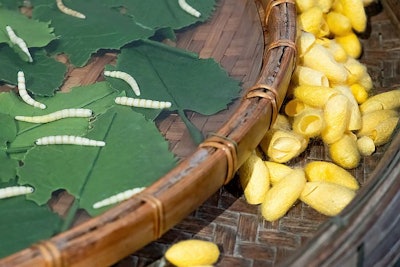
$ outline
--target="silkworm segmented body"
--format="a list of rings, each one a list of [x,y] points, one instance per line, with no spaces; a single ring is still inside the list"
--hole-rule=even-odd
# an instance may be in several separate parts
[[[16,45],[19,46],[22,51],[28,56],[29,60],[29,62],[33,62],[33,60],[28,48],[25,42],[22,38],[18,37],[10,26],[6,25],[6,30],[11,42]]]
[[[89,109],[77,108],[72,108],[68,109],[65,109],[61,110],[41,116],[15,116],[16,120],[28,122],[33,123],[46,123],[65,118],[79,117],[83,118],[84,117],[88,117],[92,116],[93,112]]]
[[[106,206],[118,203],[128,199],[134,195],[139,193],[145,189],[145,187],[138,187],[140,188],[135,188],[127,190],[107,198],[97,202],[93,204],[93,208],[96,209]]]
[[[179,6],[186,12],[191,15],[196,17],[200,17],[201,15],[201,13],[197,10],[191,6],[185,1],[187,0],[178,0]]]
[[[115,103],[117,104],[129,106],[145,108],[162,109],[171,107],[171,102],[163,101],[159,101],[146,99],[142,99],[126,97],[118,97],[115,99]]]
[[[130,85],[130,86],[136,95],[139,96],[140,94],[140,90],[138,85],[136,81],[132,76],[127,73],[120,71],[104,71],[104,75],[109,77],[122,79],[123,80]]]
[[[86,17],[85,15],[77,11],[71,9],[67,7],[63,4],[62,0],[56,0],[56,3],[59,10],[65,14],[78,18],[83,19],[87,18]]]
[[[58,135],[54,136],[48,136],[37,139],[35,142],[37,145],[41,145],[62,144],[81,145],[84,146],[105,146],[105,142],[104,141],[100,141],[89,139],[84,137],[68,135]]]
[[[20,96],[24,102],[32,106],[37,107],[43,109],[47,108],[46,107],[45,105],[33,99],[28,93],[26,89],[25,80],[24,74],[23,71],[19,71],[17,75],[18,87],[18,91]]]
[[[29,186],[9,186],[11,187],[1,188],[0,189],[0,199],[2,199],[16,196],[28,194],[32,193],[34,190],[34,188]]]

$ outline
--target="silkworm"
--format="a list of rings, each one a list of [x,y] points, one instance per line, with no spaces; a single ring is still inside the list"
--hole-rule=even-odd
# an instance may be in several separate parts
[[[129,84],[129,85],[137,96],[141,95],[140,94],[140,90],[138,84],[134,78],[129,74],[125,72],[119,71],[104,71],[104,75],[109,77],[122,79],[123,80],[127,83]]]
[[[77,108],[72,108],[68,109],[65,109],[50,113],[46,115],[38,116],[15,116],[15,119],[19,121],[23,121],[33,123],[46,123],[65,118],[78,117],[88,117],[92,116],[93,112],[89,109]]]
[[[83,14],[77,11],[71,9],[67,7],[63,4],[62,0],[56,0],[56,3],[59,10],[63,13],[77,18],[84,19],[87,17]]]
[[[137,187],[139,188],[135,188],[127,190],[112,196],[104,199],[93,204],[93,208],[96,209],[106,206],[118,203],[128,199],[134,195],[137,194],[145,189],[145,187]]]
[[[33,60],[28,48],[25,41],[21,38],[17,36],[11,27],[7,25],[6,28],[6,30],[11,42],[14,44],[15,44],[20,47],[21,50],[28,56],[29,60],[29,62],[33,62]]]
[[[46,107],[45,105],[33,99],[28,93],[26,89],[24,73],[23,71],[19,71],[17,75],[18,87],[18,91],[20,96],[24,102],[32,106],[37,107],[41,109],[45,109]]]
[[[168,108],[172,106],[171,102],[163,101],[150,100],[146,99],[142,99],[126,97],[118,97],[115,99],[115,103],[117,104],[129,106],[147,108],[159,109]]]
[[[32,193],[34,190],[34,188],[29,186],[9,186],[11,187],[1,188],[0,189],[0,199],[8,198],[10,197],[28,194]]]
[[[197,10],[191,6],[185,1],[187,0],[178,0],[178,3],[182,10],[183,10],[189,14],[196,17],[200,17],[201,15],[201,13]]]
[[[34,142],[38,145],[42,145],[61,144],[81,145],[84,146],[105,146],[105,142],[104,141],[100,141],[89,139],[84,137],[68,135],[58,135],[54,136],[51,136],[41,137]]]

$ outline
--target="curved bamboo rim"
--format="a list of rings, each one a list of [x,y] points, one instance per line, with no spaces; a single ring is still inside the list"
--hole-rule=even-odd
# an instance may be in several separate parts
[[[274,120],[283,101],[295,66],[296,56],[296,12],[293,0],[262,0],[268,16],[266,23],[268,30],[268,40],[263,53],[263,66],[256,85],[247,91],[234,115],[221,128],[217,133],[207,139],[186,159],[146,190],[106,212],[48,240],[35,244],[0,261],[1,266],[108,266],[157,239],[164,233],[177,224],[205,201],[222,186],[231,180],[234,174],[260,142]]]

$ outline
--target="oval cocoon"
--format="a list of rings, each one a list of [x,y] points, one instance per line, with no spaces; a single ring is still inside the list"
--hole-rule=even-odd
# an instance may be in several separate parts
[[[285,114],[289,116],[290,117],[292,117],[300,113],[309,106],[303,103],[303,102],[296,98],[295,98],[286,103],[285,108]]]
[[[293,170],[292,168],[284,164],[270,161],[266,161],[264,162],[267,167],[269,171],[270,177],[270,181],[272,185],[274,185],[284,178],[290,174]]]
[[[329,216],[335,216],[339,214],[351,201],[355,197],[356,193],[352,190],[340,185],[326,182],[319,181],[317,182],[307,182],[300,196],[300,200],[314,209],[323,214]]]
[[[212,265],[218,260],[220,252],[218,246],[212,242],[192,239],[193,240],[187,240],[181,241],[173,245],[167,250],[165,254],[165,258],[170,262],[179,267],[195,266],[204,265]]]
[[[337,164],[342,167],[347,169],[351,169],[357,167],[360,161],[360,154],[358,150],[357,143],[357,138],[351,133],[346,133],[337,142],[333,143],[329,146],[329,153],[332,160]]]
[[[362,136],[357,140],[357,144],[359,151],[362,156],[368,156],[372,155],[375,150],[375,146],[374,142],[370,137],[366,136]]]
[[[297,18],[298,23],[301,29],[307,32],[309,32],[318,37],[321,37],[326,35],[329,33],[329,29],[325,21],[322,10],[319,6],[314,6],[298,15]]]
[[[330,30],[331,33],[335,35],[345,35],[351,32],[352,30],[352,26],[350,21],[347,17],[340,13],[333,11],[329,12],[326,16],[326,21]]]
[[[304,171],[300,169],[294,169],[289,175],[281,180],[276,184],[268,191],[264,200],[261,206],[261,211],[264,218],[268,221],[275,221],[284,216],[287,212],[297,200],[303,190],[304,186],[306,182]]]
[[[378,125],[387,120],[390,118],[398,118],[399,115],[397,111],[389,109],[390,110],[376,110],[362,115],[362,125],[360,129],[357,133],[358,137],[371,135],[370,134],[374,131],[375,131]]]
[[[365,30],[367,23],[367,17],[364,8],[363,1],[361,0],[338,0],[341,4],[342,8],[342,13],[347,17],[348,17],[354,30],[358,32],[362,32]]]
[[[300,85],[295,88],[294,89],[294,96],[300,101],[307,105],[308,105],[319,108],[323,108],[327,102],[329,98],[330,98],[335,95],[339,94],[339,92],[329,87],[321,86]]]
[[[263,160],[254,153],[243,163],[243,164],[239,169],[239,178],[241,185],[243,189],[246,200],[249,204],[260,204],[264,200],[266,192],[269,190],[270,184],[269,177],[269,173],[268,169]]]
[[[337,84],[342,84],[346,82],[348,77],[348,73],[346,69],[343,64],[336,61],[332,53],[328,49],[323,46],[319,44],[315,43],[308,51],[308,52],[304,54],[303,59],[303,65],[320,71],[324,73],[330,82]]]
[[[275,130],[269,132],[264,139],[260,142],[260,146],[269,158],[271,160],[275,162],[282,163],[286,162],[292,159],[302,153],[306,148],[308,144],[308,141],[305,137],[295,133],[293,131]]]
[[[311,182],[322,181],[334,183],[339,185],[344,186],[352,190],[359,190],[359,185],[357,181],[353,176],[353,175],[346,170],[333,163],[329,162],[321,161],[314,161],[307,164],[304,169],[306,174],[307,180]]]
[[[400,91],[398,88],[397,90],[393,90],[375,95],[369,98],[361,105],[360,104],[360,109],[362,113],[366,113],[378,110],[389,109],[396,109],[400,107]]]
[[[329,87],[329,82],[325,74],[317,70],[302,66],[300,66],[300,65],[296,67],[292,80],[297,84],[301,85],[305,85],[322,86]]]
[[[352,32],[342,36],[336,36],[335,38],[336,42],[340,44],[344,49],[349,56],[353,58],[359,58],[362,52],[362,46],[360,41],[358,37]]]
[[[297,133],[310,138],[318,136],[324,128],[325,126],[324,118],[323,117],[323,113],[321,109],[308,108],[296,116],[294,118],[292,128],[293,126],[293,131]]]
[[[346,96],[340,94],[332,97],[328,100],[326,104],[324,109],[324,113],[325,127],[321,134],[322,139],[325,143],[329,144],[333,143],[337,141],[341,138],[348,127],[350,116],[349,102]]]

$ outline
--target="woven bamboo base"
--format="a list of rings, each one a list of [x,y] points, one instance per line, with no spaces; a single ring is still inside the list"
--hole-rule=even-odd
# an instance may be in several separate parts
[[[303,247],[315,235],[318,230],[329,218],[318,213],[303,203],[297,203],[284,218],[272,224],[262,219],[258,206],[248,205],[243,197],[237,178],[209,198],[205,203],[179,224],[156,241],[120,262],[117,266],[158,266],[159,260],[170,245],[184,239],[195,238],[213,241],[219,245],[222,254],[217,266],[277,266]],[[386,11],[376,5],[368,10],[370,14],[369,31],[360,36],[365,50],[360,61],[366,64],[374,82],[376,93],[395,88],[400,87],[400,32],[396,30],[396,25],[390,20]],[[379,148],[371,157],[365,157],[359,167],[351,171],[361,185],[365,184],[388,148],[389,144]],[[289,164],[293,166],[302,166],[309,161],[316,160],[329,160],[327,148],[319,141],[314,141],[306,152]],[[227,1],[221,1],[223,11],[234,7],[229,3],[240,2],[235,4],[241,5],[245,2],[250,5],[252,1]],[[202,44],[198,41],[194,46],[186,46],[188,42],[185,38],[183,42],[187,48],[201,51]],[[232,74],[232,62],[224,65]],[[220,119],[223,120],[230,112],[222,112]],[[180,129],[174,128],[174,134],[183,133]],[[246,45],[255,45],[249,40]],[[208,25],[205,29],[213,30]],[[233,17],[230,23],[236,22]],[[354,262],[358,261],[355,253],[355,257]],[[212,52],[206,54],[213,56]],[[194,115],[195,120],[198,115]],[[388,250],[388,254],[392,253]]]

